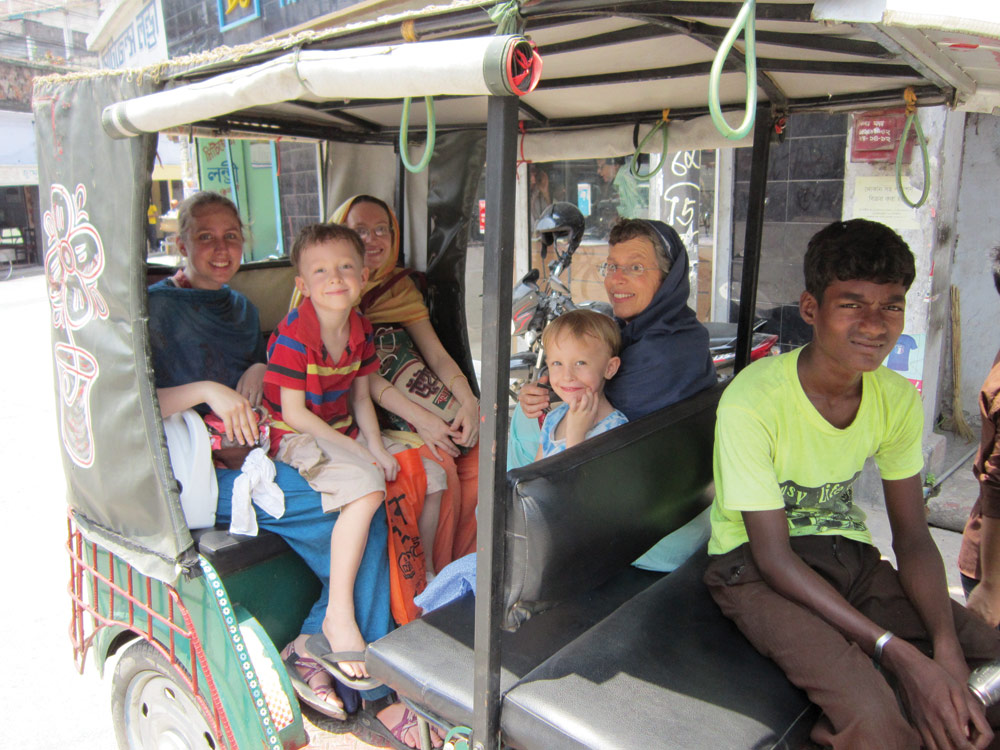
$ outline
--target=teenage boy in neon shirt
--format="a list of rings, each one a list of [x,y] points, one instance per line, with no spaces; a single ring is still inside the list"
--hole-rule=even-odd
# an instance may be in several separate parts
[[[968,689],[969,662],[1000,658],[1000,634],[949,599],[941,557],[927,529],[921,485],[922,406],[911,383],[881,365],[903,331],[906,293],[915,276],[913,256],[899,235],[879,223],[858,219],[829,225],[811,239],[804,263],[806,290],[799,299],[802,318],[813,327],[813,341],[801,349],[751,365],[737,376],[719,402],[715,449],[716,498],[712,510],[711,562],[704,578],[715,600],[759,651],[770,658],[824,711],[812,732],[813,742],[836,748],[986,748],[994,737],[981,705]],[[853,502],[854,484],[867,457],[874,457],[880,469],[899,572],[879,557],[861,511]],[[895,695],[877,665],[896,679],[909,719],[900,711]]]

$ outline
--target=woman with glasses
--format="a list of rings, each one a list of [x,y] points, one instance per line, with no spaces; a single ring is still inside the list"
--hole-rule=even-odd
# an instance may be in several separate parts
[[[397,267],[400,251],[398,220],[384,201],[366,194],[349,198],[333,214],[329,220],[347,225],[359,234],[365,246],[365,265],[371,273],[362,293],[360,308],[374,326],[381,379],[371,391],[386,427],[416,432],[425,443],[421,453],[442,465],[449,477],[449,487],[443,499],[429,569],[438,570],[449,562],[475,550],[475,513],[478,485],[479,402],[461,369],[447,352],[431,324],[423,297],[410,277],[411,269]]]
[[[622,218],[610,231],[608,258],[599,268],[609,300],[622,331],[621,365],[618,374],[607,383],[605,392],[612,405],[632,421],[684,399],[715,384],[716,377],[709,350],[709,334],[688,305],[689,286],[687,253],[680,238],[672,228],[660,221]],[[524,433],[548,410],[550,390],[542,384],[527,384],[520,390],[519,403],[525,419],[518,420],[517,443],[525,456],[533,435]],[[522,465],[533,460],[534,452],[528,460],[512,465]]]

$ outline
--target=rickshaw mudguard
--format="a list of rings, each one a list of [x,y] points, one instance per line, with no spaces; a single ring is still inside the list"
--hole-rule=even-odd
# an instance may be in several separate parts
[[[146,136],[123,140],[109,139],[100,127],[100,113],[105,104],[153,92],[159,85],[149,76],[107,75],[36,79],[33,102],[39,163],[40,207],[43,215],[45,267],[53,330],[52,339],[62,461],[67,480],[67,498],[79,530],[144,573],[169,583],[198,562],[181,510],[176,483],[171,472],[151,372],[148,341],[143,226],[149,201],[156,137]]]
[[[110,647],[122,633],[129,631],[152,643],[174,667],[182,681],[201,698],[206,718],[215,724],[222,747],[264,747],[273,750],[287,750],[302,747],[308,742],[294,690],[271,636],[247,608],[235,602],[223,579],[203,555],[198,559],[200,575],[180,577],[174,586],[142,574],[119,557],[93,543],[83,543],[80,553],[88,572],[81,577],[80,596],[88,602],[102,625],[94,634],[95,658],[100,664],[108,657]],[[263,577],[272,578],[273,565],[244,568],[236,586],[245,588]],[[277,565],[287,567],[286,558],[295,556],[290,552],[275,559]]]

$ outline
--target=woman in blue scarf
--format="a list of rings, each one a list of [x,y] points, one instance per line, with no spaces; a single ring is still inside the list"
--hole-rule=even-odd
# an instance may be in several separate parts
[[[605,392],[612,405],[634,420],[682,400],[715,384],[716,376],[709,351],[709,334],[688,305],[689,286],[687,253],[680,238],[672,228],[660,221],[633,219],[622,219],[611,229],[607,261],[601,267],[606,292],[622,331],[623,347],[619,372],[607,383]],[[508,469],[534,461],[540,432],[537,419],[548,408],[550,391],[541,384],[527,384],[522,389],[519,399],[521,415],[515,413],[508,452]]]
[[[192,407],[204,415],[212,411],[223,420],[228,438],[242,444],[253,444],[258,438],[254,406],[260,405],[265,356],[258,312],[250,300],[227,285],[241,265],[245,237],[236,205],[218,193],[198,192],[180,206],[178,245],[186,265],[170,278],[151,286],[148,291],[150,344],[161,413],[165,417]],[[321,630],[329,599],[331,533],[338,514],[323,513],[319,496],[291,466],[276,461],[276,481],[285,495],[285,513],[278,519],[254,506],[259,526],[283,537],[320,579],[323,588],[296,637],[281,653],[299,698],[328,717],[343,720],[357,706],[359,693],[342,687],[336,690],[329,675],[319,663],[304,654],[304,641]],[[383,509],[375,514],[354,585],[354,616],[365,642],[375,641],[393,628],[390,608],[386,518]],[[371,716],[370,722],[407,746],[418,746],[417,718],[383,686],[376,683],[359,691]],[[233,485],[240,471],[218,468],[217,522],[226,525],[230,522]],[[442,740],[432,731],[432,742],[439,747]]]

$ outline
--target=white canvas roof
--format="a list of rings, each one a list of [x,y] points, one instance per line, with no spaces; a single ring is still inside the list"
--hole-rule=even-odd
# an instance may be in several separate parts
[[[361,84],[329,67],[321,87],[301,86],[303,75],[287,65],[294,57],[321,66],[343,57],[346,50],[382,45],[394,50],[408,46],[402,39],[455,40],[489,36],[496,30],[484,4],[465,1],[317,31],[307,30],[295,36],[168,65],[168,87],[183,105],[160,107],[165,116],[149,115],[141,130],[194,126],[237,132],[281,132],[309,137],[388,141],[399,131],[402,93],[434,95],[438,129],[484,125],[486,116],[485,92],[445,87],[442,65],[468,71],[472,80],[483,61],[456,51],[433,57],[401,55],[398,67],[386,64]],[[1000,114],[1000,4],[989,0],[951,2],[949,15],[936,14],[925,0],[819,0],[815,3],[780,0],[756,4],[756,49],[758,98],[780,113],[903,105],[903,90],[912,86],[921,105],[946,105]],[[640,137],[669,109],[672,144],[678,148],[709,147],[719,138],[701,124],[708,113],[709,69],[721,40],[742,4],[739,0],[668,0],[609,3],[592,0],[545,0],[521,9],[525,35],[538,49],[544,65],[539,86],[520,100],[526,148],[544,132],[569,128],[637,128]],[[732,123],[742,120],[746,90],[741,37],[719,81],[720,103]],[[283,68],[287,90],[246,86],[246,68],[262,65]],[[413,103],[410,129],[421,130],[426,122],[422,101]]]

